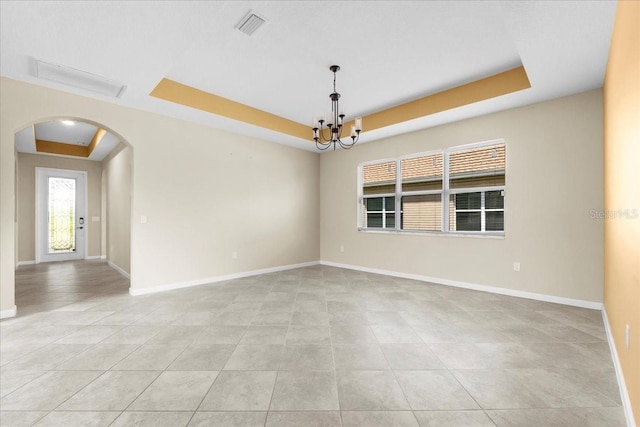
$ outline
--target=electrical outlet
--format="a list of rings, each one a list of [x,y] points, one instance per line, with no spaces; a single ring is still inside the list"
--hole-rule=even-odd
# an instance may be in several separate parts
[[[232,251],[232,259],[237,259],[238,257],[238,253],[234,251],[233,253]]]
[[[520,262],[514,262],[513,265],[513,269],[514,271],[519,272],[521,268]]]
[[[630,327],[627,323],[626,327],[625,338],[626,348],[628,349],[630,346]]]
[[[344,253],[344,247],[342,244],[340,247],[340,252],[343,253]]]

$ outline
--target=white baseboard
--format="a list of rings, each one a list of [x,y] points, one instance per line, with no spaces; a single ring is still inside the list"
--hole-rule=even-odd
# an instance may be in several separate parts
[[[33,265],[37,262],[34,260],[28,260],[26,261],[21,261],[17,262],[16,267],[18,267],[26,265]]]
[[[15,317],[17,313],[17,307],[15,304],[12,309],[0,311],[0,319]]]
[[[140,289],[136,289],[130,288],[129,292],[131,296],[136,296],[179,289],[213,283],[247,277],[276,272],[318,265],[318,261],[281,266],[264,269],[218,276],[171,284],[153,287],[148,287]]]
[[[330,266],[377,274],[416,280],[438,284],[468,289],[499,294],[549,302],[591,309],[600,310],[603,308],[603,303],[568,298],[508,289],[446,279],[386,270],[377,269],[346,264],[337,263],[329,261],[320,261],[320,264]]]
[[[105,260],[106,260],[107,256],[106,258],[106,255],[100,255],[100,259]]]
[[[112,268],[117,271],[122,275],[128,279],[130,279],[130,274],[117,265],[111,261],[108,261],[108,265]]]
[[[95,256],[87,256],[86,255],[85,260],[94,260],[101,259],[101,256],[99,255]]]
[[[602,315],[608,341],[618,382],[622,403],[628,427],[637,427],[634,418],[630,399],[624,378],[618,355],[613,337],[605,308],[603,306]]]

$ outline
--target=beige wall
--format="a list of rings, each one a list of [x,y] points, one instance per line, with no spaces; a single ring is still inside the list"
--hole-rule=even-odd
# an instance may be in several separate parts
[[[640,413],[640,172],[640,31],[640,3],[623,1],[618,3],[604,87],[604,207],[606,213],[615,213],[622,209],[627,216],[608,216],[604,221],[604,252],[605,284],[604,301],[613,337],[636,419]],[[630,325],[631,339],[629,349],[625,343],[625,326]]]
[[[36,167],[82,171],[87,171],[87,210],[85,220],[87,235],[87,245],[86,256],[95,257],[100,255],[101,241],[101,227],[100,222],[92,222],[91,217],[101,217],[101,182],[102,166],[100,162],[88,160],[36,154],[18,153],[17,209],[18,245],[19,251],[17,261],[34,261],[36,249],[35,234],[36,227],[35,218],[36,182]]]
[[[591,218],[589,210],[602,208],[602,91],[595,90],[586,93],[466,120],[353,147],[321,156],[321,260],[326,261],[501,288],[602,303],[603,273],[602,222]],[[507,166],[505,208],[505,239],[433,235],[401,235],[357,231],[357,169],[358,163],[465,144],[499,139],[506,139]],[[521,263],[521,272],[512,271],[515,260]]]
[[[28,124],[54,117],[76,117],[99,123],[132,145],[134,151],[132,172],[131,288],[136,290],[279,266],[319,260],[319,209],[318,205],[319,159],[318,154],[231,133],[208,127],[8,79],[0,79],[0,148],[1,152],[0,173],[0,248],[2,257],[0,267],[2,311],[14,307],[14,231],[13,214],[14,133]],[[149,222],[141,224],[141,215],[147,216]],[[232,252],[238,252],[238,259],[232,259]]]
[[[105,229],[106,243],[105,252],[107,259],[125,272],[130,273],[130,240],[131,218],[131,149],[122,143],[103,161],[103,177],[104,193],[103,197],[105,208]]]

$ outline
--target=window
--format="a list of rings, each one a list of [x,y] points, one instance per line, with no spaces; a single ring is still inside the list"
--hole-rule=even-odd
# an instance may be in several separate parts
[[[372,197],[366,199],[366,213],[367,211],[366,223],[368,228],[395,228],[395,197]]]
[[[396,187],[396,161],[367,165],[362,168],[363,182],[362,191],[363,195],[362,199],[363,215],[362,223],[364,228],[379,229],[383,229],[387,228],[394,229],[396,221],[395,197]]]
[[[400,160],[402,181],[401,208],[401,224],[400,229],[406,230],[429,231],[440,231],[442,227],[443,166],[443,154],[439,152]]]
[[[400,231],[499,234],[504,233],[504,210],[506,147],[503,140],[452,148],[363,164],[359,169],[360,186],[359,190],[361,211],[359,221],[359,229],[378,229],[388,231]]]
[[[449,200],[450,207],[449,232],[504,232],[504,196],[505,174],[505,144],[501,143],[458,149],[451,149],[449,155],[448,171],[449,189],[450,193]]]
[[[451,202],[454,206],[455,212],[455,216],[450,221],[450,231],[504,231],[504,190],[500,191],[492,191],[468,193],[463,193],[451,195]]]

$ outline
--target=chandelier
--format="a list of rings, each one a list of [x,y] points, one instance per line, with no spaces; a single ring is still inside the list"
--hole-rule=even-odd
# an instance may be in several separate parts
[[[339,101],[340,95],[336,90],[336,74],[341,68],[337,65],[332,65],[329,69],[333,72],[334,76],[333,81],[333,92],[329,96],[331,100],[331,112],[326,115],[313,120],[313,138],[319,150],[325,150],[332,146],[335,151],[337,145],[344,149],[349,149],[355,145],[359,138],[360,133],[362,129],[362,118],[359,117],[355,119],[350,131],[351,141],[341,141],[343,122],[345,115],[344,110],[339,107]]]

